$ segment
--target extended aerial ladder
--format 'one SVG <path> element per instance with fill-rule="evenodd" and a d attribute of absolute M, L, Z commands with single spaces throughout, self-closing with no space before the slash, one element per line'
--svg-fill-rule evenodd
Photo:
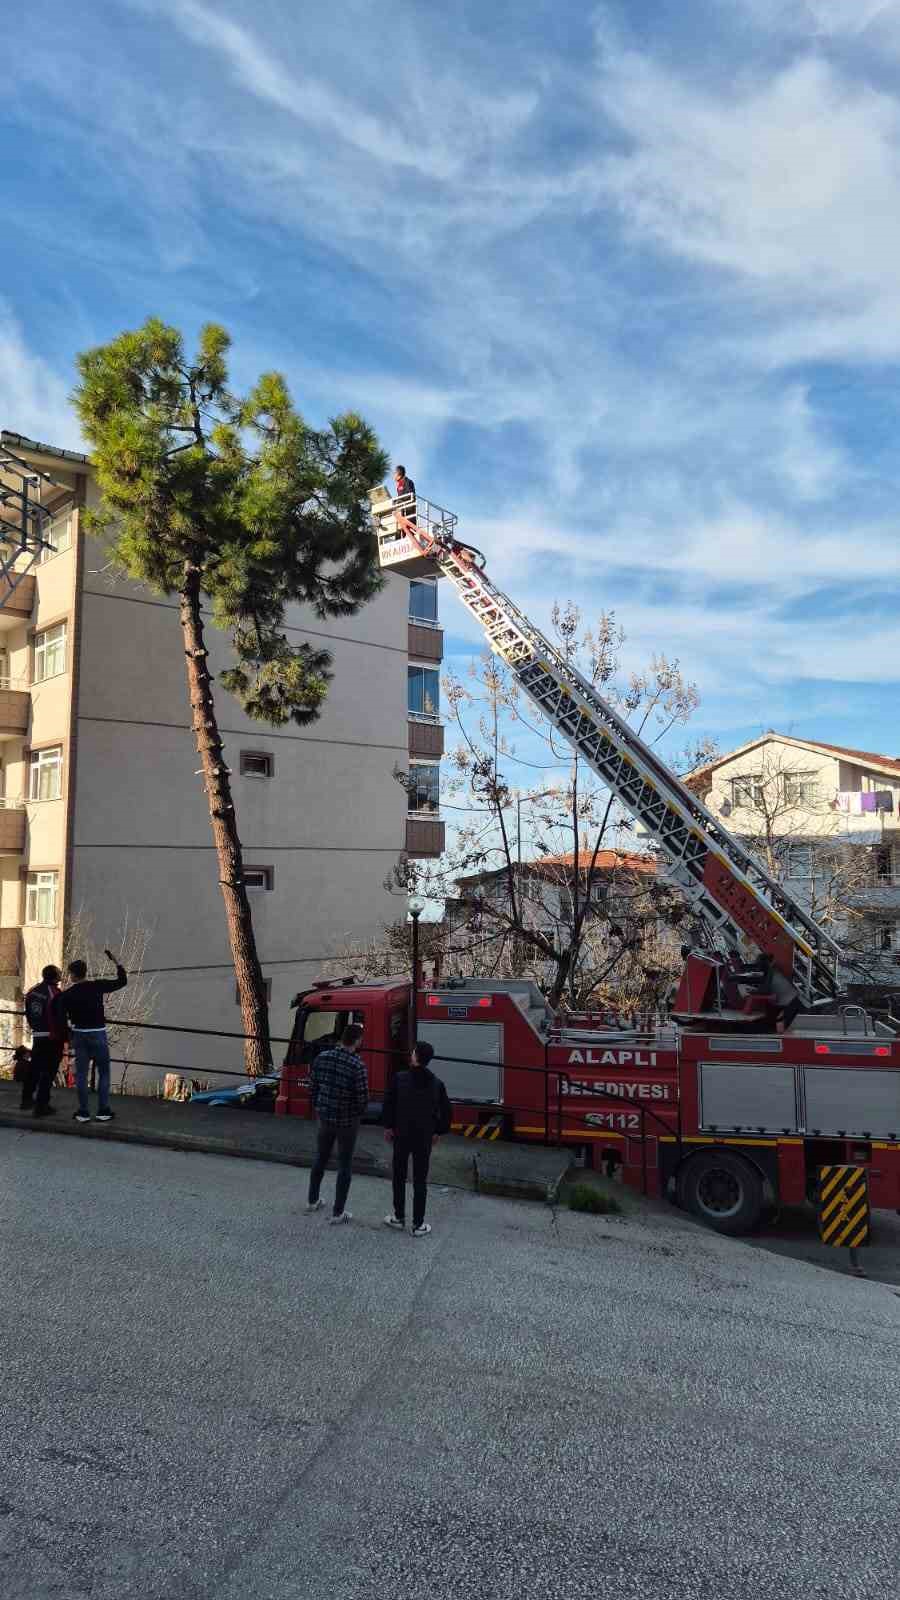
<path fill-rule="evenodd" d="M 462 602 L 482 626 L 489 643 L 551 725 L 558 730 L 669 858 L 672 877 L 693 909 L 703 918 L 719 948 L 735 947 L 739 934 L 745 935 L 795 987 L 806 1006 L 833 998 L 838 990 L 839 947 L 802 906 L 721 823 L 597 691 L 486 575 L 482 554 L 456 539 L 457 516 L 419 497 L 393 501 L 383 488 L 370 493 L 382 567 L 410 577 L 429 575 L 448 578 Z"/>

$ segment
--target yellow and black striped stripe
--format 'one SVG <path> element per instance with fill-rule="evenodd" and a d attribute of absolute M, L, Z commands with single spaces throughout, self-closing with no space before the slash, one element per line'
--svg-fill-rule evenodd
<path fill-rule="evenodd" d="M 472 1138 L 490 1141 L 495 1141 L 500 1137 L 502 1130 L 502 1118 L 494 1118 L 484 1124 L 468 1124 L 456 1123 L 452 1124 L 451 1131 L 465 1138 Z"/>
<path fill-rule="evenodd" d="M 819 1167 L 818 1214 L 819 1231 L 822 1242 L 835 1246 L 854 1248 L 867 1243 L 869 1234 L 869 1201 L 866 1169 L 858 1166 L 835 1165 Z"/>

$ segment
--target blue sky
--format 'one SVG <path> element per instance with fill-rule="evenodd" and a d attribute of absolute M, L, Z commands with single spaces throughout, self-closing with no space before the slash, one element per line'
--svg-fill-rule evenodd
<path fill-rule="evenodd" d="M 34 0 L 16 21 L 15 60 L 2 100 L 5 271 L 0 288 L 0 424 L 77 446 L 68 399 L 74 353 L 156 313 L 192 332 L 210 317 L 232 330 L 236 380 L 279 367 L 311 421 L 350 405 L 362 410 L 429 496 L 461 513 L 461 532 L 488 553 L 491 572 L 541 622 L 555 599 L 615 610 L 629 637 L 629 667 L 659 650 L 678 657 L 704 699 L 694 729 L 735 745 L 765 727 L 897 754 L 900 387 L 900 5 L 879 0 L 662 0 L 590 7 L 572 0 L 372 6 L 371 0 L 217 0 L 96 0 L 88 7 Z M 477 639 L 449 595 L 443 606 L 451 655 L 469 655 Z"/>

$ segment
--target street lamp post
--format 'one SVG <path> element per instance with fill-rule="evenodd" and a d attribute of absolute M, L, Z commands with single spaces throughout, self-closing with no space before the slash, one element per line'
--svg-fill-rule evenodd
<path fill-rule="evenodd" d="M 408 912 L 412 922 L 412 949 L 411 994 L 409 1018 L 408 1040 L 410 1054 L 415 1047 L 417 1040 L 417 1022 L 419 975 L 419 920 L 425 905 L 424 899 L 413 891 L 408 894 Z"/>

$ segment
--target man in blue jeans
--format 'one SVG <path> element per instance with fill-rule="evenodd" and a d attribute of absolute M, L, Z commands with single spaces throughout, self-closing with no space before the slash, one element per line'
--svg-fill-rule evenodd
<path fill-rule="evenodd" d="M 311 1171 L 306 1212 L 310 1215 L 323 1207 L 320 1192 L 321 1182 L 335 1143 L 338 1149 L 338 1169 L 332 1217 L 328 1220 L 333 1224 L 350 1223 L 353 1214 L 345 1209 L 351 1182 L 351 1163 L 361 1117 L 368 1103 L 368 1089 L 366 1069 L 359 1055 L 359 1047 L 363 1034 L 362 1026 L 351 1023 L 344 1028 L 339 1046 L 320 1052 L 314 1060 L 311 1072 L 311 1096 L 319 1124 L 316 1160 Z"/>
<path fill-rule="evenodd" d="M 79 1123 L 91 1122 L 88 1094 L 88 1079 L 90 1064 L 96 1065 L 98 1077 L 98 1101 L 97 1122 L 109 1123 L 114 1115 L 110 1106 L 110 1057 L 104 1006 L 104 996 L 127 986 L 127 972 L 108 949 L 106 956 L 116 965 L 116 978 L 107 980 L 87 980 L 87 967 L 83 960 L 72 961 L 67 968 L 71 983 L 58 997 L 55 1003 L 56 1017 L 70 1027 L 74 1049 L 78 1108 L 73 1119 Z"/>

